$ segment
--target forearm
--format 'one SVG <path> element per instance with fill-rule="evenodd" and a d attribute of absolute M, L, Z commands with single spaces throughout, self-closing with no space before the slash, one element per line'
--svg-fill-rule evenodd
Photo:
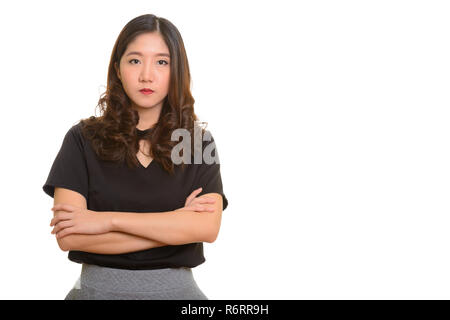
<path fill-rule="evenodd" d="M 211 242 L 212 233 L 211 232 L 211 219 L 207 213 L 201 213 L 193 211 L 168 211 L 166 212 L 144 213 L 122 212 L 110 212 L 112 219 L 112 231 L 124 232 L 145 238 L 151 239 L 172 245 L 176 245 L 199 242 Z"/>
<path fill-rule="evenodd" d="M 102 254 L 120 254 L 144 250 L 169 245 L 162 242 L 125 233 L 115 231 L 102 234 L 71 234 L 60 240 L 60 247 L 65 251 L 74 250 Z"/>

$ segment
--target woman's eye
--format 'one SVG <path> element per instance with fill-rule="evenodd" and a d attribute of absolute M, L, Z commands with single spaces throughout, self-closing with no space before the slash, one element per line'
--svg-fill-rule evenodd
<path fill-rule="evenodd" d="M 161 62 L 162 61 L 163 63 L 162 65 L 168 65 L 168 62 L 164 60 L 160 60 L 159 59 L 158 64 L 159 64 L 161 65 L 160 61 Z M 132 59 L 128 61 L 130 62 L 128 63 L 135 64 L 131 62 L 134 61 L 140 61 L 137 59 Z"/>

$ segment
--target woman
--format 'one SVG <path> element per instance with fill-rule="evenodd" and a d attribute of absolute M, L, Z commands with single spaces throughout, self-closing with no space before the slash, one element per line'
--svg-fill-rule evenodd
<path fill-rule="evenodd" d="M 43 190 L 54 199 L 54 216 L 50 223 L 61 250 L 69 251 L 68 258 L 82 265 L 81 275 L 74 287 L 67 295 L 65 299 L 207 299 L 194 280 L 191 269 L 204 262 L 203 242 L 214 242 L 219 232 L 222 212 L 229 203 L 223 192 L 217 151 L 211 132 L 199 127 L 193 107 L 194 100 L 190 92 L 190 72 L 182 38 L 176 27 L 166 19 L 148 13 L 131 20 L 120 33 L 113 49 L 109 66 L 106 92 L 98 102 L 102 115 L 81 120 L 70 128 L 54 161 Z M 181 132 L 187 139 L 183 140 L 182 160 L 180 164 L 176 135 Z"/>

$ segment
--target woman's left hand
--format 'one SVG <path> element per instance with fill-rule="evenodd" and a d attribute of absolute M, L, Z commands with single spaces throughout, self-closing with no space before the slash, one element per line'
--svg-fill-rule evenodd
<path fill-rule="evenodd" d="M 54 217 L 51 221 L 50 226 L 54 226 L 54 227 L 51 233 L 56 235 L 57 238 L 61 238 L 70 234 L 103 234 L 111 231 L 112 225 L 111 216 L 106 212 L 99 212 L 80 208 L 66 204 L 57 204 L 51 209 L 55 212 Z"/>

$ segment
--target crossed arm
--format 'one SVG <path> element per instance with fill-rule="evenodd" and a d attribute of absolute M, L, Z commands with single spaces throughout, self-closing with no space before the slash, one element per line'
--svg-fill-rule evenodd
<path fill-rule="evenodd" d="M 86 199 L 80 194 L 72 190 L 61 188 L 55 188 L 54 199 L 54 217 L 51 224 L 56 232 L 58 244 L 63 251 L 76 250 L 95 253 L 108 254 L 117 254 L 137 251 L 169 245 L 176 245 L 197 242 L 214 242 L 217 237 L 220 228 L 222 209 L 222 196 L 217 193 L 204 194 L 200 197 L 214 198 L 215 202 L 208 207 L 212 212 L 202 212 L 180 209 L 173 211 L 150 213 L 116 212 L 97 212 L 87 209 Z"/>

